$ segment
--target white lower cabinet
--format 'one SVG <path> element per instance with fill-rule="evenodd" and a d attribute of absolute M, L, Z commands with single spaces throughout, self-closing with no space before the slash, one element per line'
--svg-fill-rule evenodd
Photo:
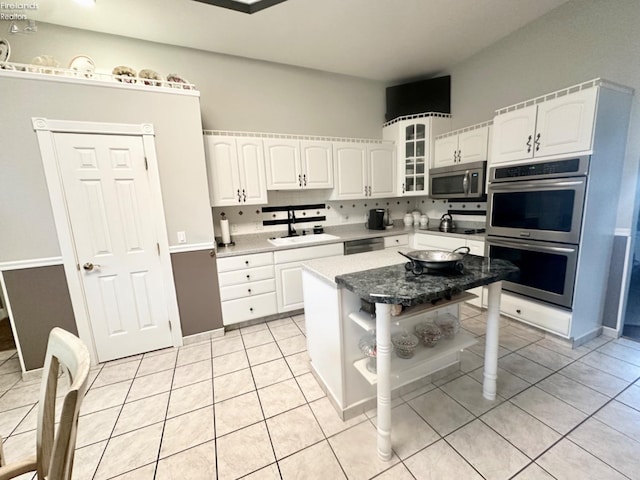
<path fill-rule="evenodd" d="M 278 312 L 284 312 L 303 308 L 304 304 L 303 300 L 302 277 L 302 262 L 293 262 L 275 266 L 275 273 L 277 280 L 277 286 L 276 290 L 277 294 Z"/>
<path fill-rule="evenodd" d="M 272 315 L 278 312 L 277 305 L 272 252 L 222 258 L 218 258 L 218 273 L 220 288 L 223 322 L 224 326 Z"/>
<path fill-rule="evenodd" d="M 409 234 L 402 234 L 404 235 L 385 236 L 383 242 L 384 240 L 384 248 L 390 248 L 403 246 L 407 246 L 409 243 Z"/>
<path fill-rule="evenodd" d="M 341 255 L 343 254 L 343 243 L 332 244 L 278 251 L 274 252 L 275 274 L 275 283 L 277 299 L 277 311 L 281 313 L 300 309 L 304 307 L 304 303 L 302 283 L 302 265 L 305 261 L 318 258 Z"/>
<path fill-rule="evenodd" d="M 541 329 L 568 338 L 571 324 L 572 312 L 544 304 L 515 295 L 503 291 L 501 298 L 500 313 L 507 316 Z"/>
<path fill-rule="evenodd" d="M 277 313 L 277 304 L 275 292 L 274 292 L 222 302 L 223 325 L 229 325 L 267 316 Z"/>

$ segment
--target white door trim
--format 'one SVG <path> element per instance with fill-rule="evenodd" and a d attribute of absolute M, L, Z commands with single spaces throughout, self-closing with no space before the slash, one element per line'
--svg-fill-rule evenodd
<path fill-rule="evenodd" d="M 39 144 L 57 233 L 74 314 L 79 336 L 89 348 L 92 364 L 96 364 L 98 359 L 81 280 L 77 268 L 78 262 L 67 211 L 56 150 L 54 144 L 54 132 L 141 136 L 148 165 L 148 172 L 150 183 L 151 201 L 155 208 L 154 222 L 160 250 L 160 261 L 162 266 L 164 285 L 164 294 L 170 319 L 173 345 L 177 347 L 182 345 L 182 334 L 169 249 L 169 245 L 160 185 L 160 180 L 155 147 L 153 124 L 120 124 L 55 120 L 33 117 L 32 122 Z"/>

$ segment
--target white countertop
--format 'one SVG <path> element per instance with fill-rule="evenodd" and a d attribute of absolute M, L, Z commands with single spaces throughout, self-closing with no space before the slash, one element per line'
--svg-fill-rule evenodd
<path fill-rule="evenodd" d="M 407 263 L 407 259 L 398 254 L 398 251 L 407 252 L 413 249 L 406 247 L 400 247 L 396 249 L 392 248 L 370 252 L 367 252 L 344 256 L 327 257 L 308 261 L 303 264 L 303 268 L 335 286 L 335 276 L 351 273 L 403 263 Z"/>
<path fill-rule="evenodd" d="M 268 242 L 269 238 L 285 235 L 287 231 L 251 234 L 232 236 L 235 246 L 223 247 L 217 247 L 217 254 L 219 258 L 281 250 L 286 250 L 294 248 L 302 248 L 311 246 L 343 242 L 353 240 L 406 234 L 421 233 L 484 241 L 484 234 L 461 234 L 418 229 L 412 226 L 408 227 L 404 226 L 403 222 L 395 220 L 393 228 L 384 230 L 368 230 L 363 223 L 351 224 L 336 226 L 326 226 L 323 232 L 338 236 L 338 239 L 295 245 L 290 245 L 277 247 Z"/>

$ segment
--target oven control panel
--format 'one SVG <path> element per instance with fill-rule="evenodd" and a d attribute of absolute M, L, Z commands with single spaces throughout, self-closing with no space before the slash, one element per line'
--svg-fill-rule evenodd
<path fill-rule="evenodd" d="M 507 181 L 525 178 L 546 178 L 564 176 L 579 176 L 587 174 L 589 156 L 552 161 L 547 161 L 543 162 L 492 168 L 490 177 L 493 182 Z"/>

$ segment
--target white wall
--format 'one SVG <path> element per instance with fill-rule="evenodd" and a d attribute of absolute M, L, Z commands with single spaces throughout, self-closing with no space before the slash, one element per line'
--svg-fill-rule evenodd
<path fill-rule="evenodd" d="M 99 71 L 110 73 L 114 66 L 125 65 L 137 71 L 148 67 L 165 76 L 170 73 L 177 73 L 195 84 L 201 95 L 203 125 L 205 129 L 269 132 L 347 137 L 380 138 L 385 109 L 384 85 L 379 82 L 219 54 L 45 24 L 38 24 L 38 33 L 28 35 L 12 35 L 9 39 L 12 48 L 11 62 L 29 63 L 33 57 L 40 55 L 52 55 L 65 67 L 75 55 L 87 55 L 93 58 Z M 176 24 L 176 28 L 188 28 L 188 25 Z"/>
<path fill-rule="evenodd" d="M 496 109 L 594 78 L 600 77 L 632 87 L 637 91 L 633 103 L 621 193 L 617 213 L 617 227 L 631 229 L 634 219 L 633 210 L 640 155 L 640 104 L 637 97 L 640 91 L 640 2 L 636 0 L 573 0 L 517 31 L 450 70 L 452 77 L 452 109 L 454 129 L 491 119 Z M 612 212 L 617 207 L 612 201 Z"/>

